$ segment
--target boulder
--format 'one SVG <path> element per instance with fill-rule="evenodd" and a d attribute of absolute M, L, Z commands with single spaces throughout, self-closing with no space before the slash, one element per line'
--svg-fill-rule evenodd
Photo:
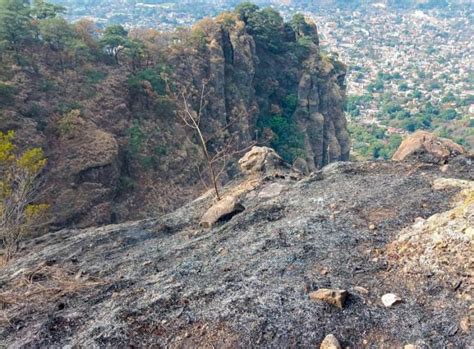
<path fill-rule="evenodd" d="M 248 174 L 257 174 L 270 172 L 284 166 L 284 162 L 282 158 L 271 148 L 265 147 L 253 146 L 251 150 L 244 155 L 239 161 L 240 167 L 243 173 Z"/>
<path fill-rule="evenodd" d="M 425 131 L 418 131 L 407 138 L 403 141 L 393 156 L 391 160 L 400 161 L 414 159 L 430 163 L 445 163 L 451 158 L 464 153 L 463 147 L 448 139 L 438 137 L 435 135 Z"/>
<path fill-rule="evenodd" d="M 211 228 L 213 224 L 220 220 L 230 219 L 234 215 L 243 211 L 244 211 L 244 207 L 238 202 L 238 197 L 230 195 L 225 197 L 216 203 L 208 209 L 201 219 L 200 224 L 203 228 Z"/>

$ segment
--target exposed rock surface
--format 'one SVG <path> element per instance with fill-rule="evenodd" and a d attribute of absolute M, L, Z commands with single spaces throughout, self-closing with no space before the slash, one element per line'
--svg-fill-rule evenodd
<path fill-rule="evenodd" d="M 251 150 L 244 155 L 239 161 L 239 164 L 242 172 L 246 174 L 255 174 L 259 175 L 264 173 L 268 173 L 277 171 L 284 167 L 284 162 L 282 158 L 272 149 L 267 147 L 262 147 L 254 146 Z"/>
<path fill-rule="evenodd" d="M 344 304 L 348 294 L 346 290 L 334 289 L 320 289 L 309 294 L 310 299 L 324 301 L 333 305 L 341 309 L 344 307 Z"/>
<path fill-rule="evenodd" d="M 440 178 L 433 181 L 433 188 L 438 191 L 461 190 L 452 200 L 452 209 L 434 214 L 426 219 L 420 218 L 412 225 L 402 230 L 396 240 L 390 245 L 389 249 L 396 264 L 402 267 L 404 272 L 422 274 L 441 279 L 455 288 L 462 286 L 459 296 L 470 300 L 474 287 L 472 277 L 474 273 L 473 255 L 474 247 L 474 181 L 461 180 L 449 178 Z"/>
<path fill-rule="evenodd" d="M 402 143 L 399 148 L 393 156 L 392 159 L 396 161 L 400 161 L 408 159 L 416 160 L 420 160 L 424 162 L 437 163 L 445 163 L 451 158 L 464 153 L 463 147 L 448 139 L 438 137 L 435 135 L 426 131 L 418 131 L 407 137 Z"/>
<path fill-rule="evenodd" d="M 443 216 L 461 190 L 451 186 L 441 190 L 433 189 L 433 182 L 445 175 L 438 166 L 405 162 L 345 163 L 332 164 L 302 180 L 296 180 L 290 175 L 268 176 L 256 179 L 244 178 L 233 181 L 223 191 L 223 196 L 240 191 L 245 211 L 204 230 L 199 227 L 199 221 L 214 199 L 210 195 L 204 196 L 174 212 L 155 219 L 81 230 L 70 229 L 54 232 L 31 241 L 22 248 L 19 258 L 0 270 L 0 299 L 2 310 L 0 333 L 0 346 L 23 347 L 73 346 L 86 347 L 146 347 L 150 346 L 178 348 L 201 347 L 318 347 L 328 333 L 332 333 L 346 348 L 400 348 L 409 343 L 425 348 L 466 348 L 472 346 L 474 337 L 465 319 L 472 301 L 464 296 L 470 291 L 463 275 L 448 274 L 456 278 L 440 278 L 424 269 L 404 269 L 407 257 L 414 258 L 418 250 L 394 258 L 392 244 L 398 244 L 400 232 L 410 228 L 418 217 L 429 221 L 433 215 Z M 342 288 L 350 292 L 343 309 L 311 300 L 308 294 L 322 288 Z M 433 273 L 456 267 L 458 249 L 447 248 L 440 256 L 447 261 L 433 264 Z M 257 195 L 265 186 L 273 182 L 288 188 L 270 199 Z M 403 303 L 386 309 L 379 299 L 388 292 L 403 295 Z M 474 181 L 474 172 L 468 175 L 452 166 L 451 178 Z M 434 261 L 436 251 L 428 247 L 419 254 L 421 261 L 428 256 Z M 450 232 L 448 224 L 444 232 L 464 245 L 468 241 L 457 238 L 461 232 Z M 369 221 L 378 226 L 376 231 L 369 230 Z M 420 239 L 431 239 L 421 229 Z M 435 229 L 444 235 L 442 225 Z"/>
<path fill-rule="evenodd" d="M 339 342 L 335 336 L 331 334 L 330 334 L 326 336 L 320 346 L 320 349 L 342 349 L 342 348 Z"/>
<path fill-rule="evenodd" d="M 213 225 L 220 220 L 225 219 L 230 219 L 232 216 L 241 212 L 245 209 L 238 201 L 238 197 L 232 195 L 228 195 L 222 199 L 211 206 L 206 212 L 201 219 L 200 225 L 205 228 L 209 228 Z"/>
<path fill-rule="evenodd" d="M 298 88 L 298 106 L 295 112 L 295 116 L 305 134 L 306 159 L 309 170 L 313 171 L 331 162 L 349 159 L 350 139 L 343 110 L 339 108 L 345 99 L 345 89 L 344 82 L 345 70 L 340 63 L 325 59 L 321 59 L 316 56 L 311 56 L 305 63 L 307 67 L 300 80 Z"/>
<path fill-rule="evenodd" d="M 39 74 L 30 75 L 19 70 L 12 72 L 12 80 L 6 82 L 18 91 L 11 105 L 0 106 L 0 130 L 15 129 L 19 146 L 42 146 L 49 160 L 46 188 L 54 187 L 46 197 L 52 208 L 52 224 L 57 228 L 71 226 L 82 227 L 142 218 L 174 209 L 200 194 L 204 189 L 201 179 L 207 180 L 204 158 L 194 134 L 182 124 L 174 114 L 175 106 L 148 80 L 140 81 L 137 86 L 130 83 L 131 75 L 129 67 L 100 64 L 76 68 L 65 72 L 52 71 L 49 64 L 38 62 Z M 290 100 L 292 109 L 287 116 L 294 119 L 304 138 L 298 165 L 305 169 L 314 170 L 332 161 L 348 159 L 350 144 L 343 111 L 345 90 L 344 81 L 345 67 L 335 59 L 320 55 L 316 27 L 311 23 L 312 36 L 310 47 L 297 50 L 295 33 L 286 32 L 280 51 L 273 51 L 255 39 L 243 21 L 230 14 L 196 24 L 195 31 L 202 36 L 202 46 L 177 45 L 165 35 L 159 43 L 170 42 L 169 46 L 160 47 L 159 56 L 151 58 L 170 68 L 174 85 L 187 91 L 190 104 L 195 107 L 204 81 L 208 81 L 206 93 L 207 98 L 200 123 L 212 155 L 233 139 L 231 153 L 255 143 L 269 145 L 276 137 L 268 127 L 259 126 L 266 118 L 279 117 L 285 106 L 284 101 Z M 221 178 L 224 183 L 233 178 L 238 171 L 231 165 Z M 75 121 L 65 117 L 70 110 L 81 110 Z M 90 72 L 103 77 L 91 83 L 85 78 Z"/>

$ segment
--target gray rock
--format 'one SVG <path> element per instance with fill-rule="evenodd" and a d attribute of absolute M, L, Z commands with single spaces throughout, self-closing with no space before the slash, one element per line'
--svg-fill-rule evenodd
<path fill-rule="evenodd" d="M 267 185 L 259 192 L 258 197 L 261 198 L 272 198 L 280 195 L 281 193 L 285 188 L 285 186 L 279 183 L 272 183 L 268 185 Z"/>

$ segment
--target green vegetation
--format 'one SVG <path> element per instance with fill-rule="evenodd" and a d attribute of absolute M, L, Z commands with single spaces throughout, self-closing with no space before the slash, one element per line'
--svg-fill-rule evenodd
<path fill-rule="evenodd" d="M 120 25 L 113 25 L 106 28 L 100 41 L 101 45 L 110 56 L 114 58 L 115 63 L 119 64 L 119 55 L 120 53 L 128 42 L 128 32 Z"/>
<path fill-rule="evenodd" d="M 54 128 L 60 137 L 72 137 L 75 129 L 90 110 L 89 105 L 91 99 L 103 89 L 101 82 L 109 76 L 112 83 L 116 81 L 114 74 L 119 69 L 126 74 L 125 79 L 129 94 L 129 104 L 135 120 L 129 130 L 128 157 L 146 167 L 156 167 L 159 157 L 167 152 L 166 148 L 153 141 L 147 121 L 154 117 L 163 118 L 174 114 L 168 94 L 174 82 L 167 80 L 172 76 L 167 56 L 180 57 L 180 53 L 191 49 L 193 54 L 206 56 L 211 44 L 210 33 L 217 25 L 224 31 L 246 24 L 246 30 L 255 40 L 258 55 L 261 59 L 256 70 L 255 83 L 256 96 L 260 112 L 257 122 L 261 139 L 272 146 L 290 163 L 303 154 L 304 143 L 293 116 L 296 108 L 299 77 L 298 68 L 315 48 L 318 40 L 315 25 L 307 21 L 303 15 L 297 14 L 286 23 L 279 13 L 271 8 L 261 8 L 249 3 L 243 3 L 233 11 L 221 15 L 214 21 L 206 20 L 190 29 L 185 28 L 166 35 L 155 31 L 134 31 L 130 34 L 121 24 L 114 24 L 101 30 L 85 19 L 72 24 L 61 18 L 64 8 L 39 0 L 31 4 L 20 0 L 0 0 L 0 56 L 6 63 L 19 65 L 24 71 L 33 72 L 39 77 L 37 87 L 38 91 L 56 96 L 62 93 L 65 81 L 74 81 L 81 91 L 72 98 L 61 96 L 52 106 L 50 113 L 58 116 Z M 5 104 L 13 98 L 14 92 L 6 82 L 0 84 L 0 103 Z M 190 100 L 195 103 L 196 92 L 194 88 L 197 83 L 190 75 Z M 239 71 L 238 67 L 228 75 L 237 82 L 240 73 L 245 79 L 247 73 Z M 346 68 L 338 65 L 334 58 L 327 56 L 323 59 L 342 71 Z M 38 112 L 31 108 L 26 112 L 40 120 L 46 112 Z M 177 69 L 188 69 L 187 52 Z M 231 89 L 236 85 L 232 80 L 227 88 Z"/>
<path fill-rule="evenodd" d="M 68 112 L 64 114 L 58 122 L 57 126 L 57 130 L 59 133 L 60 137 L 72 137 L 77 129 L 80 125 L 81 111 L 77 109 L 73 109 Z"/>
<path fill-rule="evenodd" d="M 351 117 L 356 118 L 360 115 L 360 108 L 369 105 L 373 98 L 370 94 L 365 94 L 363 95 L 356 95 L 348 96 L 346 100 L 345 109 L 345 110 Z"/>
<path fill-rule="evenodd" d="M 255 38 L 257 45 L 258 45 L 275 53 L 283 52 L 288 48 L 285 46 L 284 31 L 284 23 L 283 19 L 278 12 L 270 8 L 260 9 L 257 7 L 248 3 L 243 3 L 236 8 L 236 12 L 240 14 L 241 18 L 247 25 L 249 33 Z"/>
<path fill-rule="evenodd" d="M 287 162 L 292 163 L 298 157 L 304 156 L 304 136 L 298 128 L 293 118 L 293 114 L 297 105 L 297 96 L 292 94 L 287 96 L 283 99 L 282 106 L 277 114 L 271 115 L 261 115 L 258 120 L 258 127 L 262 135 L 270 137 L 270 146 L 276 150 L 278 154 L 282 156 Z"/>
<path fill-rule="evenodd" d="M 14 88 L 10 85 L 0 82 L 0 106 L 10 104 L 12 101 L 13 96 L 14 92 Z"/>
<path fill-rule="evenodd" d="M 384 91 L 384 83 L 382 79 L 378 78 L 376 81 L 368 85 L 367 88 L 368 92 L 373 93 L 379 93 Z"/>
<path fill-rule="evenodd" d="M 86 70 L 84 74 L 85 74 L 85 78 L 87 83 L 90 84 L 96 84 L 100 82 L 106 78 L 108 73 L 92 69 L 89 70 Z"/>
<path fill-rule="evenodd" d="M 365 159 L 390 159 L 401 143 L 402 138 L 399 134 L 386 135 L 384 130 L 374 125 L 367 127 L 354 124 L 350 124 L 349 128 L 353 141 L 353 149 L 357 155 Z"/>
<path fill-rule="evenodd" d="M 317 38 L 314 34 L 315 30 L 313 26 L 307 22 L 302 14 L 295 14 L 289 23 L 285 23 L 279 12 L 269 7 L 261 9 L 257 6 L 248 2 L 244 2 L 236 7 L 235 11 L 246 24 L 249 32 L 254 38 L 258 47 L 261 47 L 273 53 L 280 53 L 285 52 L 296 45 L 296 49 L 300 50 L 300 52 L 304 52 Z"/>
<path fill-rule="evenodd" d="M 42 219 L 44 219 L 48 205 L 37 202 L 38 196 L 38 190 L 40 186 L 39 176 L 46 165 L 47 161 L 41 148 L 33 148 L 27 149 L 22 152 L 18 150 L 14 143 L 15 133 L 11 131 L 4 133 L 0 131 L 0 239 L 5 250 L 5 254 L 7 261 L 18 251 L 19 243 L 27 233 L 31 232 Z"/>
<path fill-rule="evenodd" d="M 128 85 L 132 94 L 137 94 L 144 93 L 144 89 L 143 82 L 145 81 L 149 82 L 154 92 L 160 95 L 166 95 L 166 83 L 162 74 L 168 69 L 164 66 L 160 66 L 152 69 L 149 68 L 135 72 L 128 80 Z"/>

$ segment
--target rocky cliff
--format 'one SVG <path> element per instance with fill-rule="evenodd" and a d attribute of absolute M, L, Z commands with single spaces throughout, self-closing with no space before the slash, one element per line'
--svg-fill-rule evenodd
<path fill-rule="evenodd" d="M 59 68 L 52 63 L 59 53 L 46 48 L 32 54 L 35 59 L 35 73 L 15 66 L 5 75 L 4 84 L 15 90 L 10 102 L 1 104 L 0 130 L 16 130 L 18 145 L 43 147 L 49 160 L 46 172 L 45 198 L 51 205 L 51 224 L 56 227 L 74 226 L 81 227 L 146 217 L 176 207 L 206 189 L 202 183 L 209 183 L 204 165 L 204 159 L 195 134 L 176 117 L 177 102 L 169 97 L 169 88 L 183 93 L 194 110 L 198 109 L 200 92 L 205 91 L 201 125 L 211 153 L 215 154 L 228 145 L 230 154 L 254 144 L 274 146 L 287 161 L 296 161 L 303 172 L 315 170 L 332 161 L 348 159 L 350 144 L 342 109 L 345 97 L 344 66 L 332 58 L 320 53 L 316 25 L 300 21 L 301 30 L 283 21 L 277 13 L 254 9 L 256 18 L 272 18 L 267 27 L 259 27 L 258 23 L 235 13 L 224 14 L 215 19 L 206 19 L 191 29 L 148 36 L 142 33 L 141 42 L 149 51 L 138 68 L 134 63 L 106 64 L 100 60 L 77 63 L 75 69 Z M 222 183 L 230 180 L 236 173 L 235 167 L 227 166 L 221 178 Z"/>
<path fill-rule="evenodd" d="M 215 200 L 207 194 L 172 213 L 148 220 L 81 230 L 69 229 L 51 233 L 27 243 L 16 260 L 0 270 L 0 304 L 2 308 L 0 343 L 8 347 L 164 347 L 181 348 L 204 347 L 317 347 L 329 333 L 325 343 L 338 340 L 344 348 L 466 348 L 473 345 L 472 320 L 469 316 L 472 291 L 472 265 L 468 258 L 473 243 L 473 155 L 452 157 L 447 165 L 416 162 L 339 162 L 329 165 L 307 177 L 301 177 L 269 149 L 255 149 L 240 162 L 245 173 L 234 180 L 223 190 L 223 197 L 238 196 L 241 209 L 233 215 L 225 215 L 210 229 L 201 229 L 198 222 Z"/>

